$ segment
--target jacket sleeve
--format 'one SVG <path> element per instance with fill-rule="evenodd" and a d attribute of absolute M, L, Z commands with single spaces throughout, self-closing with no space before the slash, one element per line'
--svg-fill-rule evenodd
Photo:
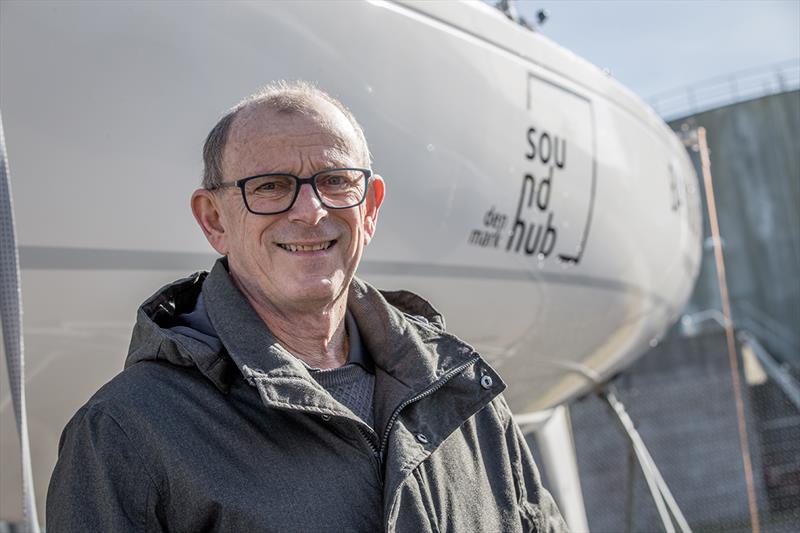
<path fill-rule="evenodd" d="M 522 432 L 512 418 L 510 409 L 501 395 L 500 400 L 507 419 L 506 432 L 506 442 L 514 476 L 515 489 L 518 499 L 520 515 L 524 531 L 561 533 L 569 531 L 567 526 L 551 494 L 543 487 L 538 469 Z"/>
<path fill-rule="evenodd" d="M 157 487 L 146 470 L 138 452 L 122 428 L 110 414 L 95 406 L 82 408 L 67 425 L 61 437 L 58 458 L 49 486 L 46 505 L 46 528 L 48 533 L 102 531 L 126 532 L 131 531 L 163 531 L 157 511 L 158 497 Z"/>

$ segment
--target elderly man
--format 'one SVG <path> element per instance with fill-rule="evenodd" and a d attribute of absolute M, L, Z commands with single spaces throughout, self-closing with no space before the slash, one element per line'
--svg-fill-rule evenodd
<path fill-rule="evenodd" d="M 502 396 L 503 382 L 472 348 L 445 331 L 441 318 L 427 302 L 408 292 L 381 292 L 353 276 L 373 233 L 385 192 L 383 179 L 371 171 L 369 152 L 361 127 L 341 103 L 309 84 L 280 82 L 241 102 L 222 118 L 209 135 L 204 148 L 205 172 L 203 187 L 192 195 L 191 210 L 209 242 L 222 257 L 209 273 L 200 273 L 164 287 L 141 306 L 124 371 L 107 384 L 75 415 L 64 431 L 47 501 L 47 531 L 218 531 L 335 532 L 420 531 L 501 532 L 562 530 L 565 526 L 548 492 L 543 489 L 529 451 Z"/>

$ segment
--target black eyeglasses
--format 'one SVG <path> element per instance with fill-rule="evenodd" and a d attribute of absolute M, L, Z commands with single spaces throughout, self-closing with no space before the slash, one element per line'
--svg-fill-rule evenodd
<path fill-rule="evenodd" d="M 358 206 L 365 201 L 369 180 L 372 176 L 372 170 L 361 168 L 333 168 L 320 171 L 307 178 L 302 178 L 288 173 L 271 173 L 254 176 L 219 185 L 215 189 L 238 187 L 241 191 L 245 205 L 252 214 L 267 215 L 278 214 L 289 210 L 294 205 L 302 184 L 309 184 L 324 207 L 331 209 L 344 209 Z"/>

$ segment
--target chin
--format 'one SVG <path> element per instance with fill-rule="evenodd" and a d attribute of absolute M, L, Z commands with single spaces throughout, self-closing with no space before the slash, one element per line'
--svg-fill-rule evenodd
<path fill-rule="evenodd" d="M 332 301 L 340 294 L 342 287 L 342 281 L 331 277 L 311 278 L 306 277 L 293 283 L 291 291 L 297 301 L 324 301 L 328 302 Z"/>

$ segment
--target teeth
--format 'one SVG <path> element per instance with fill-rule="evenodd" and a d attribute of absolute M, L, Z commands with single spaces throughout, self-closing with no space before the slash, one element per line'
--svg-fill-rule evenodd
<path fill-rule="evenodd" d="M 328 248 L 332 245 L 333 241 L 328 241 L 323 243 L 312 245 L 281 244 L 279 244 L 280 247 L 291 252 L 296 252 L 300 251 L 304 252 L 311 251 L 317 251 L 324 250 Z"/>

